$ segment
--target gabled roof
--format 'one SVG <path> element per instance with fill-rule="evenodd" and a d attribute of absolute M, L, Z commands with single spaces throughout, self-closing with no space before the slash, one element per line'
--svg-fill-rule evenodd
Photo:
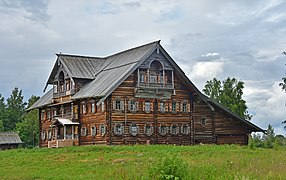
<path fill-rule="evenodd" d="M 106 59 L 104 58 L 94 57 L 84 56 L 74 55 L 60 54 L 56 54 L 58 57 L 56 62 L 48 79 L 47 84 L 51 84 L 53 83 L 53 79 L 58 70 L 59 64 L 63 64 L 64 67 L 68 74 L 71 78 L 94 79 L 95 78 L 95 74 L 97 74 L 105 63 L 106 63 Z"/>
<path fill-rule="evenodd" d="M 3 144 L 18 144 L 23 143 L 20 138 L 18 134 L 17 133 L 9 132 L 0 132 L 0 145 Z"/>
<path fill-rule="evenodd" d="M 106 66 L 102 68 L 93 81 L 86 85 L 77 93 L 71 99 L 79 99 L 91 97 L 106 97 L 126 79 L 145 59 L 151 55 L 151 53 L 155 51 L 157 46 L 158 46 L 160 41 L 156 41 L 151 43 L 141 46 L 124 51 L 107 57 L 107 61 Z"/>

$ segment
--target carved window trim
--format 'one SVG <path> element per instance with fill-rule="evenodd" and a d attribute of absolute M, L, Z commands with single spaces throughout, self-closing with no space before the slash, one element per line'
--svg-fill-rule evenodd
<path fill-rule="evenodd" d="M 166 136 L 168 133 L 168 126 L 164 125 L 160 125 L 158 128 L 159 134 L 162 136 Z"/>
<path fill-rule="evenodd" d="M 187 113 L 188 111 L 188 101 L 186 100 L 185 99 L 182 103 L 182 111 L 183 113 Z"/>
<path fill-rule="evenodd" d="M 177 111 L 177 102 L 176 101 L 172 101 L 171 106 L 171 111 L 174 115 Z"/>
<path fill-rule="evenodd" d="M 106 126 L 104 124 L 100 124 L 99 129 L 101 136 L 105 136 L 106 132 Z"/>
<path fill-rule="evenodd" d="M 181 127 L 181 134 L 188 135 L 190 134 L 190 126 L 186 124 L 183 124 Z"/>
<path fill-rule="evenodd" d="M 46 140 L 46 131 L 44 129 L 41 133 L 41 140 L 44 141 Z"/>
<path fill-rule="evenodd" d="M 163 102 L 160 102 L 159 105 L 159 111 L 162 113 L 166 113 L 166 104 L 163 100 Z"/>
<path fill-rule="evenodd" d="M 91 136 L 96 136 L 97 132 L 97 129 L 95 125 L 92 125 L 91 128 Z"/>
<path fill-rule="evenodd" d="M 128 110 L 132 112 L 134 112 L 138 111 L 138 102 L 135 100 L 132 100 L 128 101 Z"/>
<path fill-rule="evenodd" d="M 179 126 L 178 126 L 174 124 L 172 124 L 170 128 L 170 132 L 172 135 L 176 135 L 179 134 Z"/>
<path fill-rule="evenodd" d="M 118 136 L 122 136 L 124 133 L 124 126 L 120 123 L 118 123 L 114 125 L 114 134 Z"/>
<path fill-rule="evenodd" d="M 135 124 L 131 124 L 129 127 L 129 132 L 132 136 L 136 136 L 139 132 L 139 126 L 138 126 Z"/>
<path fill-rule="evenodd" d="M 149 124 L 145 124 L 144 127 L 144 134 L 147 136 L 151 136 L 153 133 L 153 126 Z"/>
<path fill-rule="evenodd" d="M 81 129 L 81 136 L 87 136 L 87 130 L 86 126 L 82 126 Z"/>
<path fill-rule="evenodd" d="M 146 101 L 144 102 L 145 106 L 145 107 L 144 111 L 147 113 L 150 113 L 151 111 L 151 102 L 150 101 Z"/>

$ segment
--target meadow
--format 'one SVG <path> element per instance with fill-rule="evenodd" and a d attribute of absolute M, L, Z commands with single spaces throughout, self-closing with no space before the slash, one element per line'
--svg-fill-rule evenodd
<path fill-rule="evenodd" d="M 161 178 L 155 173 L 158 173 L 158 167 L 164 159 L 175 157 L 183 162 L 172 162 L 179 166 L 187 166 L 188 173 L 185 179 L 285 179 L 286 175 L 286 147 L 281 147 L 270 149 L 254 148 L 250 148 L 246 146 L 224 145 L 225 146 L 211 145 L 185 146 L 159 145 L 136 145 L 134 146 L 92 146 L 70 147 L 55 149 L 40 148 L 30 149 L 20 149 L 0 151 L 0 179 L 117 179 L 156 179 Z"/>

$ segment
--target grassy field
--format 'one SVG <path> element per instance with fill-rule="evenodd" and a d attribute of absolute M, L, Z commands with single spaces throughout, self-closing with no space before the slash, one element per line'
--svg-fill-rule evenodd
<path fill-rule="evenodd" d="M 286 179 L 286 148 L 270 149 L 250 149 L 249 147 L 204 145 L 196 146 L 175 146 L 157 145 L 155 146 L 97 146 L 71 147 L 56 149 L 49 149 L 45 148 L 39 149 L 21 149 L 4 151 L 0 151 L 0 179 L 157 179 L 150 174 L 164 158 L 176 156 L 182 159 L 187 164 L 189 171 L 188 179 Z"/>

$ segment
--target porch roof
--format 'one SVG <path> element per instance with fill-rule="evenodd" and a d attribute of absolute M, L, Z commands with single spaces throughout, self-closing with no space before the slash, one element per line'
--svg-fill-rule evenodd
<path fill-rule="evenodd" d="M 57 123 L 58 122 L 63 125 L 79 125 L 79 123 L 77 122 L 73 122 L 69 119 L 63 118 L 57 118 L 59 117 L 55 118 L 57 120 L 53 122 L 53 125 Z"/>

